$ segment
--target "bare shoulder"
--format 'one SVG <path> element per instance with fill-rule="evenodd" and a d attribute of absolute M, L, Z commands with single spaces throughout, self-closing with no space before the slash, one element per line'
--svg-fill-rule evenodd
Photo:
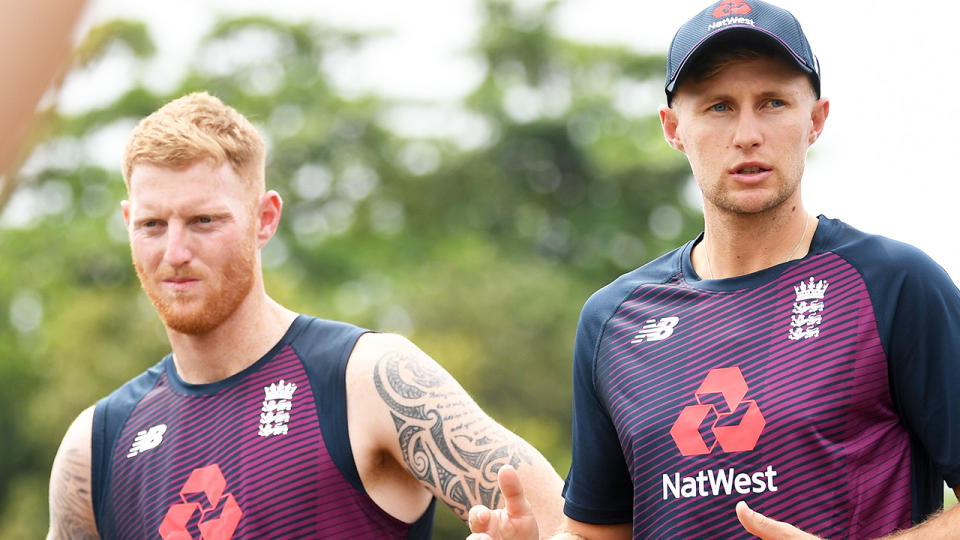
<path fill-rule="evenodd" d="M 371 369 L 384 355 L 389 354 L 426 355 L 415 344 L 405 337 L 397 334 L 371 332 L 362 335 L 358 340 L 350 359 L 350 365 Z"/>
<path fill-rule="evenodd" d="M 385 404 L 392 410 L 396 410 L 389 389 L 391 380 L 395 382 L 402 378 L 401 372 L 415 376 L 413 380 L 418 384 L 418 389 L 408 388 L 404 392 L 419 394 L 425 397 L 429 394 L 437 398 L 436 389 L 443 388 L 466 396 L 465 392 L 456 381 L 440 365 L 408 339 L 400 335 L 384 333 L 367 333 L 359 339 L 350 358 L 347 368 L 346 381 L 348 392 L 365 400 L 372 400 L 376 407 L 380 407 Z"/>
<path fill-rule="evenodd" d="M 91 485 L 91 441 L 94 407 L 91 406 L 79 414 L 67 431 L 55 457 L 51 473 L 49 497 L 50 526 L 47 539 L 98 539 L 92 504 Z"/>
<path fill-rule="evenodd" d="M 383 412 L 389 412 L 391 431 L 403 418 L 433 414 L 439 418 L 441 409 L 452 409 L 455 405 L 468 408 L 474 413 L 482 413 L 460 384 L 439 364 L 405 337 L 393 334 L 366 334 L 359 340 L 348 365 L 347 374 L 348 389 L 361 388 L 356 394 Z"/>

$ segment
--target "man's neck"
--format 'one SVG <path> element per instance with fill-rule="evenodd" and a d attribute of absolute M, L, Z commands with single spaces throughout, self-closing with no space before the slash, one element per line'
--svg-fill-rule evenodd
<path fill-rule="evenodd" d="M 297 315 L 269 298 L 262 289 L 255 287 L 234 313 L 220 325 L 208 333 L 200 335 L 188 335 L 167 328 L 167 334 L 173 350 L 175 365 L 179 376 L 187 383 L 202 384 L 219 381 L 238 373 L 251 365 L 268 352 L 284 335 Z"/>
<path fill-rule="evenodd" d="M 759 271 L 806 255 L 817 224 L 817 219 L 806 212 L 800 202 L 793 204 L 787 202 L 779 207 L 760 214 L 733 214 L 729 212 L 705 211 L 705 226 L 704 239 L 694 248 L 693 263 L 698 274 L 705 279 L 719 279 L 740 276 Z"/>

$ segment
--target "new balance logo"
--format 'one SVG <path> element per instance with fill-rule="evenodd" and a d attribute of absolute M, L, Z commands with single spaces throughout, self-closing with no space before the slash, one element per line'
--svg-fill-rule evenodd
<path fill-rule="evenodd" d="M 646 341 L 650 342 L 663 340 L 671 336 L 679 321 L 679 317 L 665 317 L 658 320 L 654 319 L 647 320 L 631 342 L 633 344 L 641 343 Z"/>
<path fill-rule="evenodd" d="M 126 456 L 128 459 L 136 456 L 146 451 L 154 448 L 160 445 L 163 439 L 163 436 L 167 428 L 167 424 L 160 424 L 145 430 L 139 431 L 136 436 Z"/>

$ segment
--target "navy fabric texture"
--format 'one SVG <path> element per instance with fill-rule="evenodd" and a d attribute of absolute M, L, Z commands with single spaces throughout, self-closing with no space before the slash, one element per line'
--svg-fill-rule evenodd
<path fill-rule="evenodd" d="M 864 232 L 822 216 L 806 257 L 733 279 L 704 280 L 693 271 L 689 254 L 699 238 L 610 283 L 587 300 L 579 321 L 574 354 L 573 460 L 564 490 L 566 515 L 578 521 L 599 524 L 634 522 L 635 537 L 710 536 L 709 530 L 736 538 L 733 498 L 701 497 L 695 485 L 674 488 L 670 474 L 663 474 L 662 497 L 658 482 L 662 472 L 703 470 L 712 467 L 775 463 L 781 476 L 768 478 L 772 490 L 756 484 L 748 499 L 781 512 L 797 511 L 800 523 L 836 536 L 867 534 L 871 526 L 901 528 L 920 521 L 942 506 L 942 483 L 960 486 L 960 398 L 951 387 L 960 377 L 960 292 L 943 269 L 915 247 Z M 741 405 L 756 403 L 767 419 L 755 447 L 726 450 L 712 442 L 709 423 L 699 428 L 706 451 L 681 450 L 671 427 L 680 410 L 705 408 L 708 395 L 691 394 L 705 380 L 702 372 L 732 364 L 738 366 L 749 389 Z M 680 336 L 654 343 L 647 330 L 665 315 L 679 316 L 667 332 Z M 637 376 L 637 370 L 654 369 L 672 347 L 684 347 L 670 371 Z M 820 312 L 800 316 L 814 303 L 801 302 L 802 289 L 822 286 Z M 861 504 L 851 499 L 875 497 L 875 519 L 846 514 Z M 794 385 L 789 376 L 773 384 L 777 371 L 807 370 Z M 869 485 L 877 471 L 887 471 L 889 488 Z M 819 477 L 831 470 L 855 467 L 829 482 Z M 744 342 L 758 328 L 770 328 L 771 335 Z M 647 515 L 654 506 L 664 512 L 663 523 Z M 804 512 L 803 505 L 825 509 L 819 517 Z M 699 319 L 697 342 L 685 335 Z M 805 281 L 814 276 L 830 276 L 825 285 Z M 654 399 L 654 388 L 671 385 L 671 390 Z M 803 500 L 789 501 L 801 488 L 810 492 Z M 854 422 L 862 422 L 863 437 L 849 429 Z M 633 394 L 623 384 L 648 384 Z M 636 419 L 627 419 L 631 408 L 645 411 Z M 700 356 L 713 364 L 698 367 Z"/>

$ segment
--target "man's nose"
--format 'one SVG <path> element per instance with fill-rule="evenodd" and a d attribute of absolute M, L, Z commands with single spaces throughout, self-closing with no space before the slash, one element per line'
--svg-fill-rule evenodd
<path fill-rule="evenodd" d="M 192 258 L 192 250 L 189 245 L 189 235 L 185 228 L 181 225 L 172 223 L 168 226 L 167 237 L 167 241 L 163 259 L 165 263 L 173 267 L 179 267 L 189 263 Z"/>
<path fill-rule="evenodd" d="M 733 144 L 741 149 L 747 149 L 759 146 L 763 141 L 763 136 L 759 120 L 753 111 L 748 110 L 738 114 L 736 129 L 734 136 Z"/>

